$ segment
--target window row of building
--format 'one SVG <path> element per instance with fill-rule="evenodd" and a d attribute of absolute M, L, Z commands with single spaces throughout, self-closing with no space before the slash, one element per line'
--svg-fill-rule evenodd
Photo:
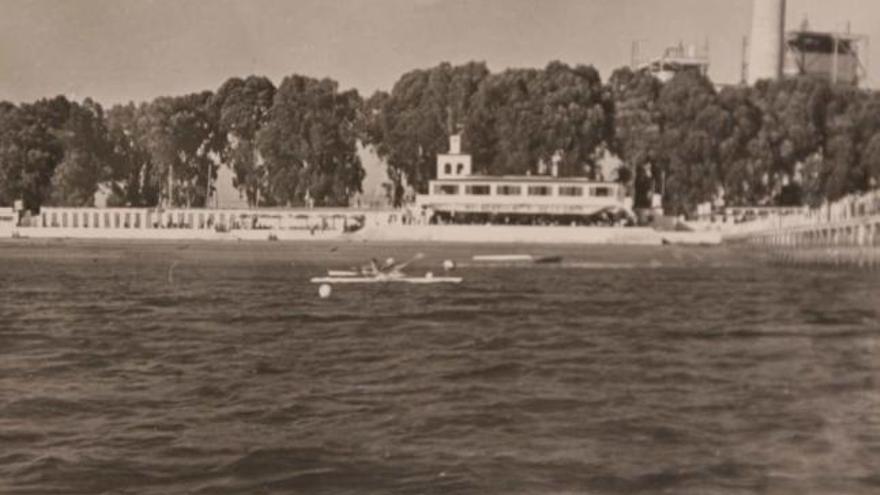
<path fill-rule="evenodd" d="M 587 186 L 575 185 L 552 185 L 542 184 L 524 185 L 502 184 L 469 184 L 434 182 L 432 191 L 433 195 L 458 195 L 462 194 L 470 196 L 520 196 L 524 195 L 531 196 L 592 197 L 610 197 L 615 195 L 615 186 L 609 185 L 591 185 Z"/>

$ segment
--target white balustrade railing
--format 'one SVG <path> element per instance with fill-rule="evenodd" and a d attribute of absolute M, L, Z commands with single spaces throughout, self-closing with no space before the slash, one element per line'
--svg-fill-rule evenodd
<path fill-rule="evenodd" d="M 837 201 L 812 209 L 804 209 L 797 213 L 787 211 L 783 214 L 774 213 L 774 209 L 763 209 L 771 211 L 764 216 L 751 220 L 737 222 L 728 217 L 726 221 L 714 222 L 699 222 L 692 224 L 701 230 L 718 230 L 729 236 L 745 235 L 765 231 L 835 224 L 856 220 L 872 216 L 880 215 L 880 190 L 873 190 L 865 193 L 849 195 Z M 761 208 L 755 208 L 754 211 L 761 211 Z"/>

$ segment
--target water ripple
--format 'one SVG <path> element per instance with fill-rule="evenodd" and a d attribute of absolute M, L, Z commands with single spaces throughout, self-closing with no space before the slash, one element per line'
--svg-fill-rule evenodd
<path fill-rule="evenodd" d="M 174 244 L 51 243 L 0 245 L 0 424 L 0 493 L 202 493 L 415 493 L 712 493 L 875 493 L 880 485 L 875 468 L 880 462 L 880 359 L 880 279 L 871 273 L 798 270 L 750 265 L 728 248 L 695 252 L 680 248 L 590 248 L 536 247 L 536 254 L 563 254 L 567 262 L 559 266 L 490 267 L 461 263 L 465 283 L 456 287 L 336 287 L 330 299 L 319 299 L 308 279 L 330 266 L 348 267 L 391 250 L 402 260 L 422 250 L 427 256 L 411 270 L 438 272 L 441 259 L 469 260 L 475 247 L 247 244 Z"/>

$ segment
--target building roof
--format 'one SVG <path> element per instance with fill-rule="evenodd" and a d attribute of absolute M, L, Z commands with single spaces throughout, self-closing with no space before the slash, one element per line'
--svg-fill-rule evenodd
<path fill-rule="evenodd" d="M 834 52 L 835 43 L 839 54 L 850 54 L 853 50 L 853 45 L 863 37 L 858 35 L 813 31 L 791 31 L 786 33 L 788 46 L 804 51 L 814 53 L 825 53 L 829 54 Z"/>
<path fill-rule="evenodd" d="M 571 183 L 601 185 L 619 185 L 619 183 L 610 181 L 597 181 L 584 177 L 557 177 L 546 175 L 505 175 L 501 176 L 483 175 L 471 175 L 436 179 L 436 181 L 451 182 L 513 182 L 522 183 L 526 182 L 541 183 Z"/>

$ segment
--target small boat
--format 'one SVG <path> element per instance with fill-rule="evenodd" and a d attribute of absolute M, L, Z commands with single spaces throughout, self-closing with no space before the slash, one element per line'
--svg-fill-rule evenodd
<path fill-rule="evenodd" d="M 473 255 L 473 261 L 490 262 L 532 262 L 534 258 L 532 255 L 525 254 L 525 255 L 514 254 L 512 255 Z"/>
<path fill-rule="evenodd" d="M 416 284 L 461 283 L 462 277 L 434 276 L 432 272 L 428 272 L 423 276 L 408 276 L 400 270 L 425 256 L 419 253 L 407 262 L 394 264 L 393 260 L 380 269 L 373 260 L 373 269 L 376 273 L 370 273 L 367 269 L 361 270 L 328 270 L 328 276 L 310 278 L 310 282 L 323 284 L 346 283 L 387 283 L 394 282 Z"/>
<path fill-rule="evenodd" d="M 328 277 L 357 277 L 361 273 L 359 271 L 351 270 L 328 270 Z"/>
<path fill-rule="evenodd" d="M 481 262 L 498 263 L 558 263 L 562 261 L 562 256 L 555 255 L 547 256 L 537 256 L 526 254 L 511 254 L 509 255 L 476 255 L 472 257 L 473 261 Z"/>
<path fill-rule="evenodd" d="M 382 275 L 378 276 L 348 276 L 336 277 L 332 276 L 322 277 L 315 277 L 310 280 L 311 283 L 318 283 L 335 284 L 344 283 L 348 284 L 353 283 L 390 283 L 394 282 L 398 283 L 421 284 L 454 283 L 454 284 L 461 283 L 463 279 L 460 277 L 444 277 L 425 275 L 427 276 L 391 276 Z"/>
<path fill-rule="evenodd" d="M 562 260 L 562 256 L 554 255 L 549 256 L 543 256 L 535 257 L 533 260 L 534 263 L 560 263 Z"/>

